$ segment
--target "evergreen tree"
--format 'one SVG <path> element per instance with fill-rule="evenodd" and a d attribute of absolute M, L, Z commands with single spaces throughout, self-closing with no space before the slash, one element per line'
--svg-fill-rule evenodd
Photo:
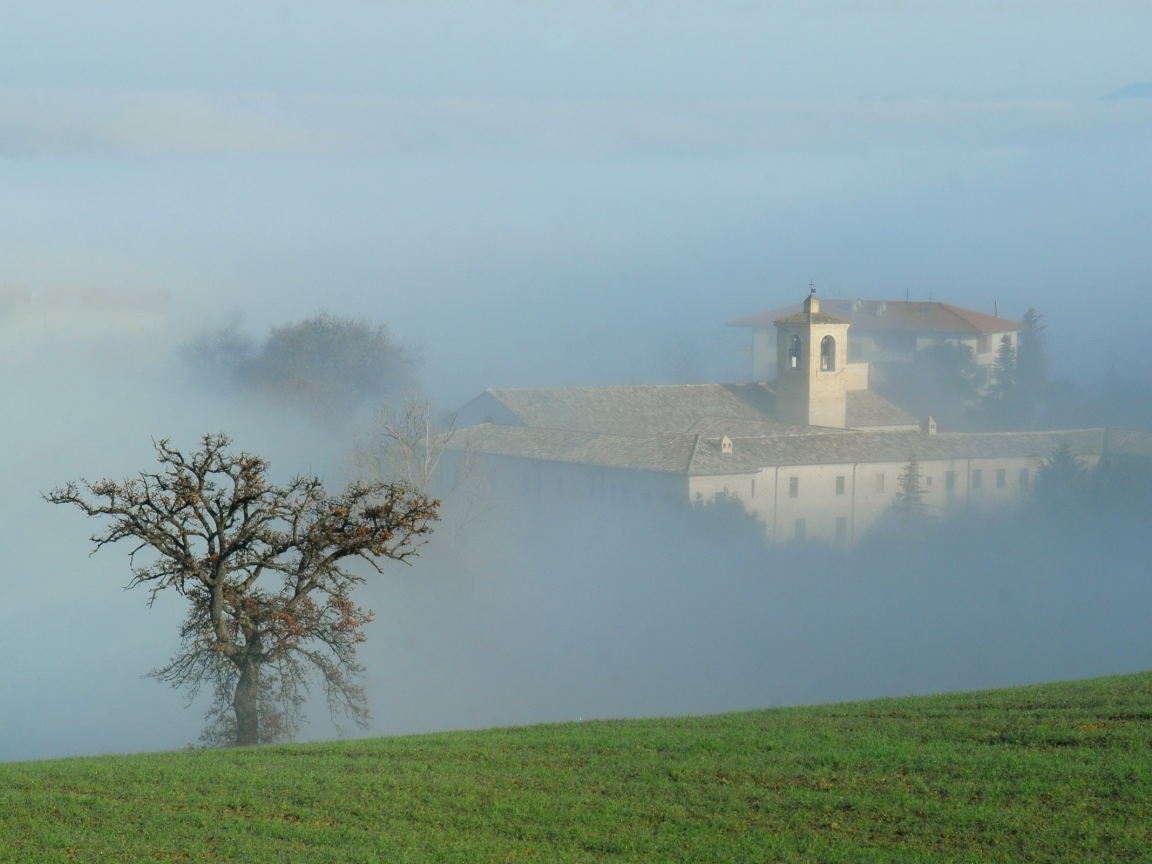
<path fill-rule="evenodd" d="M 1020 418 L 1020 409 L 1016 351 L 1009 335 L 1005 334 L 1002 338 L 992 369 L 992 380 L 985 397 L 986 413 L 997 426 L 1013 426 Z"/>
<path fill-rule="evenodd" d="M 992 387 L 990 392 L 995 394 L 1002 400 L 1010 400 L 1016 398 L 1018 386 L 1018 372 L 1017 355 L 1009 335 L 1005 334 L 1002 338 L 992 369 Z"/>
<path fill-rule="evenodd" d="M 918 461 L 914 455 L 910 455 L 909 460 L 898 479 L 899 492 L 896 496 L 893 506 L 905 524 L 919 523 L 924 521 L 928 515 L 928 505 L 924 500 L 926 490 L 922 486 L 920 469 Z"/>
<path fill-rule="evenodd" d="M 1022 319 L 1026 328 L 1018 333 L 1018 346 L 1016 358 L 1016 380 L 1020 399 L 1026 412 L 1032 415 L 1036 406 L 1042 399 L 1048 384 L 1048 362 L 1045 350 L 1047 326 L 1041 323 L 1044 316 L 1033 307 L 1029 307 Z"/>
<path fill-rule="evenodd" d="M 1018 335 L 1018 345 L 1016 361 L 1016 375 L 1018 386 L 1023 390 L 1038 394 L 1048 384 L 1048 361 L 1046 355 L 1046 325 L 1041 323 L 1044 316 L 1033 307 L 1029 307 L 1022 319 L 1025 327 Z"/>
<path fill-rule="evenodd" d="M 1047 509 L 1062 513 L 1071 513 L 1083 508 L 1089 503 L 1090 483 L 1089 473 L 1079 461 L 1068 443 L 1060 445 L 1048 459 L 1037 471 L 1032 493 L 1036 502 Z"/>

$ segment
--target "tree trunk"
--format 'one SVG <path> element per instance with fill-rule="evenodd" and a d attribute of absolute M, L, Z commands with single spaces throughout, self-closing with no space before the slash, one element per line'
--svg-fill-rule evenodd
<path fill-rule="evenodd" d="M 259 744 L 259 725 L 258 702 L 260 664 L 248 661 L 241 667 L 239 680 L 236 687 L 233 702 L 236 720 L 236 746 L 247 746 Z"/>

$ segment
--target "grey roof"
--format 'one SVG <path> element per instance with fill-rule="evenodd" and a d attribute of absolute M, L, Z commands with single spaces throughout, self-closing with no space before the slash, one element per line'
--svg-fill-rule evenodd
<path fill-rule="evenodd" d="M 725 434 L 731 438 L 742 437 L 757 437 L 787 435 L 801 435 L 826 434 L 831 430 L 826 427 L 807 426 L 783 424 L 766 418 L 761 420 L 747 420 L 738 418 L 718 417 L 709 416 L 701 418 L 685 431 L 705 437 L 719 437 Z"/>
<path fill-rule="evenodd" d="M 461 426 L 491 422 L 567 431 L 591 432 L 623 436 L 646 437 L 663 433 L 750 435 L 809 435 L 823 430 L 780 423 L 775 420 L 775 392 L 766 384 L 698 384 L 694 385 L 651 385 L 551 388 L 490 389 L 459 412 Z M 871 391 L 852 391 L 847 396 L 848 427 L 916 426 L 918 421 Z M 494 407 L 509 413 L 501 417 Z"/>
<path fill-rule="evenodd" d="M 495 424 L 482 424 L 459 431 L 448 444 L 449 449 L 494 455 L 665 473 L 687 473 L 697 439 L 695 435 L 663 434 L 645 438 Z"/>
<path fill-rule="evenodd" d="M 766 467 L 796 465 L 906 462 L 912 456 L 923 461 L 1009 458 L 1014 457 L 1048 457 L 1066 442 L 1077 456 L 1101 455 L 1104 444 L 1104 429 L 1038 432 L 978 433 L 943 433 L 932 435 L 917 431 L 901 432 L 882 431 L 824 435 L 802 438 L 757 438 L 733 439 L 732 454 L 721 454 L 718 440 L 701 440 L 692 467 L 692 474 L 717 474 L 750 473 Z M 1152 434 L 1144 433 L 1151 440 Z"/>
<path fill-rule="evenodd" d="M 512 389 L 489 389 L 489 393 L 521 419 L 527 426 L 559 430 L 593 432 L 626 436 L 645 437 L 668 432 L 686 432 L 703 417 L 718 417 L 758 421 L 772 420 L 761 408 L 737 394 L 742 392 L 741 385 L 698 384 Z"/>
<path fill-rule="evenodd" d="M 1138 431 L 1109 429 L 1106 433 L 1106 452 L 1116 454 L 1147 456 L 1152 456 L 1152 435 L 1147 432 Z"/>
<path fill-rule="evenodd" d="M 829 431 L 806 435 L 733 437 L 733 453 L 721 454 L 720 438 L 683 434 L 667 434 L 646 438 L 486 424 L 461 431 L 450 446 L 454 449 L 505 456 L 666 473 L 697 475 L 747 474 L 774 466 L 905 462 L 911 455 L 923 461 L 1031 457 L 1046 458 L 1066 442 L 1078 456 L 1100 455 L 1104 451 L 1106 432 L 1102 429 L 1032 432 L 986 433 L 860 432 Z M 1152 433 L 1107 431 L 1109 452 L 1138 452 L 1152 454 Z"/>
<path fill-rule="evenodd" d="M 904 426 L 919 427 L 917 419 L 871 390 L 857 390 L 846 393 L 846 425 L 852 429 L 881 427 Z"/>

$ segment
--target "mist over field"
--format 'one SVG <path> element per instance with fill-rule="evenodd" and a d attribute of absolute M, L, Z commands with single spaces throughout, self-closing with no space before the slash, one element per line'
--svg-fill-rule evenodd
<path fill-rule="evenodd" d="M 492 387 L 745 380 L 751 369 L 729 320 L 799 300 L 813 279 L 822 296 L 933 299 L 1017 319 L 1029 305 L 1044 312 L 1053 379 L 1068 378 L 1085 398 L 1073 420 L 1152 428 L 1152 206 L 1152 101 L 1138 85 L 1151 80 L 1152 7 L 1139 3 L 877 5 L 701 3 L 284 3 L 118 4 L 0 3 L 0 476 L 0 585 L 0 760 L 182 746 L 197 739 L 206 707 L 143 677 L 176 650 L 181 601 L 128 591 L 127 546 L 87 557 L 95 525 L 40 496 L 69 479 L 127 476 L 151 467 L 153 437 L 191 448 L 202 433 L 226 429 L 239 447 L 269 457 L 277 480 L 311 469 L 338 486 L 374 406 L 334 419 L 259 400 L 193 372 L 179 350 L 204 331 L 230 324 L 254 339 L 321 310 L 384 325 L 413 357 L 412 378 L 445 411 Z M 767 549 L 739 525 L 712 525 L 689 509 L 525 511 L 507 500 L 461 533 L 439 532 L 413 567 L 390 566 L 357 596 L 378 613 L 362 653 L 377 734 L 607 716 L 687 713 L 978 687 L 1131 671 L 1152 665 L 1145 517 L 1067 525 L 1006 520 L 949 525 L 921 540 L 869 544 L 852 554 Z M 312 705 L 305 738 L 335 735 L 322 705 Z"/>

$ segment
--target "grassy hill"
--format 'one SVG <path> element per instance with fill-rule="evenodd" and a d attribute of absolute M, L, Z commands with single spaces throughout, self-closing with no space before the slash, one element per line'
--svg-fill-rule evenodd
<path fill-rule="evenodd" d="M 325 744 L 74 759 L 0 765 L 0 861 L 65 861 L 423 862 L 602 861 L 764 862 L 769 861 L 1152 861 L 1152 672 L 1135 675 L 994 691 L 661 720 L 589 722 Z"/>

